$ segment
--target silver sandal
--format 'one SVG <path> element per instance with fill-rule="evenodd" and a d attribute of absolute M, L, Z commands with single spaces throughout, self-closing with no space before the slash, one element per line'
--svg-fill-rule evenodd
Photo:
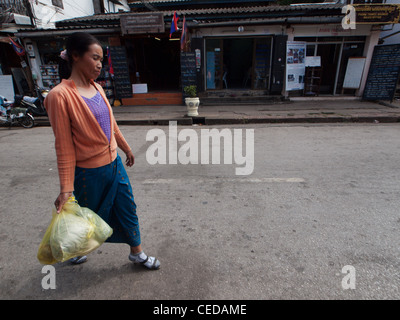
<path fill-rule="evenodd" d="M 132 255 L 129 255 L 129 260 L 130 260 L 136 264 L 142 265 L 151 270 L 158 270 L 160 267 L 160 263 L 158 259 L 154 257 L 153 256 L 154 261 L 153 262 L 150 266 L 146 265 L 145 265 L 151 257 L 147 256 L 145 260 L 141 261 L 136 260 Z"/>
<path fill-rule="evenodd" d="M 87 256 L 79 256 L 69 259 L 69 262 L 72 264 L 79 264 L 83 263 L 87 261 Z"/>

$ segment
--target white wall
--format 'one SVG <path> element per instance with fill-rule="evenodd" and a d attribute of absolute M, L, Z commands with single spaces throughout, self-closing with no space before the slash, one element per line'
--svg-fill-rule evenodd
<path fill-rule="evenodd" d="M 34 15 L 36 18 L 37 28 L 55 28 L 55 22 L 62 20 L 86 16 L 90 16 L 94 14 L 93 0 L 63 0 L 63 9 L 53 5 L 51 0 L 32 0 L 32 8 Z M 108 0 L 103 0 L 104 4 L 105 12 L 108 13 L 118 12 L 120 10 L 129 11 L 130 9 L 126 0 L 119 0 L 124 5 L 117 5 Z"/>
<path fill-rule="evenodd" d="M 63 9 L 53 5 L 51 0 L 35 0 L 31 2 L 32 4 L 32 8 L 34 15 L 36 18 L 37 28 L 55 28 L 55 22 L 61 20 L 69 19 L 77 17 L 88 16 L 94 14 L 93 3 L 91 0 L 63 0 Z"/>
<path fill-rule="evenodd" d="M 120 6 L 122 5 L 117 5 L 108 0 L 103 0 L 106 13 L 109 12 L 118 12 L 119 10 L 130 11 L 130 9 L 128 5 L 128 1 L 126 0 L 120 0 L 118 1 L 124 5 Z"/>

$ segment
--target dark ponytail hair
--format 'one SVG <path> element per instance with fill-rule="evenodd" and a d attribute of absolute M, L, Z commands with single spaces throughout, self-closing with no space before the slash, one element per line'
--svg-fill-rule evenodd
<path fill-rule="evenodd" d="M 90 46 L 94 44 L 102 45 L 93 35 L 85 32 L 75 32 L 67 39 L 66 46 L 67 56 L 68 60 L 63 60 L 65 59 L 60 58 L 59 65 L 59 74 L 61 79 L 67 79 L 70 77 L 72 70 L 73 58 L 73 54 L 76 53 L 80 56 L 82 56 L 88 51 Z"/>

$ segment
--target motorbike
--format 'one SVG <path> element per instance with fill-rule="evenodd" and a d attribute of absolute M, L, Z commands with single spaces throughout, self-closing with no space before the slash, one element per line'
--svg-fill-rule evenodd
<path fill-rule="evenodd" d="M 15 106 L 21 107 L 23 108 L 27 108 L 29 113 L 34 116 L 47 116 L 47 112 L 44 106 L 44 100 L 47 95 L 49 91 L 39 87 L 36 87 L 36 89 L 37 97 L 24 96 L 20 95 L 16 95 L 15 98 L 14 102 Z"/>
<path fill-rule="evenodd" d="M 22 125 L 25 128 L 32 128 L 34 125 L 34 117 L 29 112 L 27 108 L 16 106 L 13 101 L 9 101 L 4 97 L 0 95 L 0 123 L 7 124 L 9 125 L 9 129 L 15 123 Z"/>

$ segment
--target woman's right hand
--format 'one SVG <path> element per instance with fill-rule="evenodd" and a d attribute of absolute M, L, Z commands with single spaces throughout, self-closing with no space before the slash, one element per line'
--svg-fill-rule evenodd
<path fill-rule="evenodd" d="M 74 192 L 63 192 L 65 193 L 60 193 L 55 202 L 56 203 L 54 203 L 58 214 L 61 210 L 64 204 L 68 201 L 69 197 L 71 197 L 73 193 Z"/>

